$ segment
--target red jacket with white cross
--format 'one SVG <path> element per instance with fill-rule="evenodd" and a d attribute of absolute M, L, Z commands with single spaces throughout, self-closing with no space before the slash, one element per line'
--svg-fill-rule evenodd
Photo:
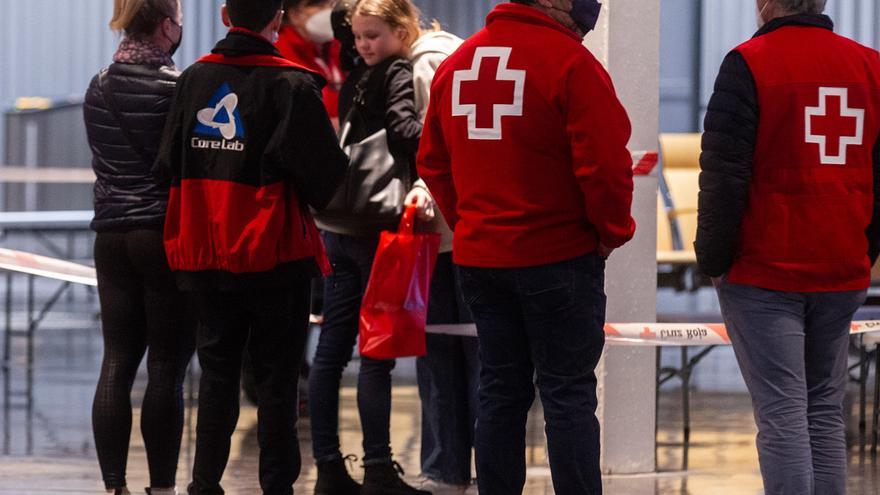
<path fill-rule="evenodd" d="M 456 263 L 465 266 L 503 268 L 535 266 L 568 260 L 595 251 L 599 243 L 614 249 L 631 240 L 636 227 L 630 212 L 633 188 L 631 155 L 626 147 L 631 134 L 630 121 L 613 88 L 609 75 L 573 32 L 537 10 L 527 6 L 507 3 L 497 6 L 488 17 L 486 27 L 471 38 L 439 68 L 432 87 L 431 98 L 418 157 L 418 169 L 455 233 L 454 256 Z"/>

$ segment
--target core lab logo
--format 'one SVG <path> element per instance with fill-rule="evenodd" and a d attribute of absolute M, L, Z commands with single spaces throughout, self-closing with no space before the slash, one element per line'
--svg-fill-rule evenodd
<path fill-rule="evenodd" d="M 207 107 L 197 113 L 197 123 L 194 129 L 195 134 L 208 137 L 221 138 L 221 140 L 202 139 L 198 137 L 192 137 L 192 147 L 198 149 L 218 149 L 232 151 L 244 151 L 244 143 L 239 140 L 244 138 L 244 128 L 238 108 L 239 99 L 237 95 L 232 92 L 228 84 L 224 83 L 215 93 L 210 100 Z"/>

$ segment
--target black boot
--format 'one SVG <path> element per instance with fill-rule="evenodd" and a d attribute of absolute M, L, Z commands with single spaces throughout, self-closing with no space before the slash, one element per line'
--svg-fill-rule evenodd
<path fill-rule="evenodd" d="M 331 461 L 324 462 L 317 465 L 318 471 L 318 476 L 314 491 L 314 495 L 359 495 L 361 492 L 361 486 L 352 479 L 346 468 L 346 460 L 357 460 L 356 456 L 350 455 L 344 458 L 340 457 Z"/>
<path fill-rule="evenodd" d="M 390 461 L 386 463 L 374 464 L 365 466 L 365 475 L 364 484 L 360 494 L 365 495 L 432 495 L 431 492 L 417 489 L 407 484 L 401 477 L 405 473 L 396 461 Z"/>

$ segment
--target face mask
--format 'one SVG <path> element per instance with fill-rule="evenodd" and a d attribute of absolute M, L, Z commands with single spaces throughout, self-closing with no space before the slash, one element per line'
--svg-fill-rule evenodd
<path fill-rule="evenodd" d="M 275 45 L 279 42 L 280 36 L 278 31 L 273 31 L 272 33 L 270 42 L 274 45 Z"/>
<path fill-rule="evenodd" d="M 586 34 L 594 30 L 598 21 L 602 6 L 597 0 L 573 0 L 572 8 L 570 15 L 575 24 Z"/>
<path fill-rule="evenodd" d="M 176 42 L 169 39 L 169 41 L 172 41 L 172 44 L 169 51 L 169 54 L 172 58 L 178 50 L 181 45 L 183 36 L 183 24 L 174 24 L 179 28 L 180 32 L 178 39 Z"/>
<path fill-rule="evenodd" d="M 333 25 L 331 21 L 332 9 L 324 9 L 311 16 L 307 21 L 305 27 L 309 37 L 315 44 L 326 44 L 334 39 Z"/>

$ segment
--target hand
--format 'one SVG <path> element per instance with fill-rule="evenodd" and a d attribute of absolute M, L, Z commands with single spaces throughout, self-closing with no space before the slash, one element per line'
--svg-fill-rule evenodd
<path fill-rule="evenodd" d="M 416 207 L 418 218 L 423 221 L 428 222 L 432 221 L 435 217 L 435 212 L 434 201 L 427 189 L 417 186 L 410 191 L 405 200 L 405 205 L 415 205 Z"/>
<path fill-rule="evenodd" d="M 615 250 L 615 248 L 610 248 L 601 243 L 600 243 L 597 249 L 598 253 L 602 258 L 607 260 Z"/>

